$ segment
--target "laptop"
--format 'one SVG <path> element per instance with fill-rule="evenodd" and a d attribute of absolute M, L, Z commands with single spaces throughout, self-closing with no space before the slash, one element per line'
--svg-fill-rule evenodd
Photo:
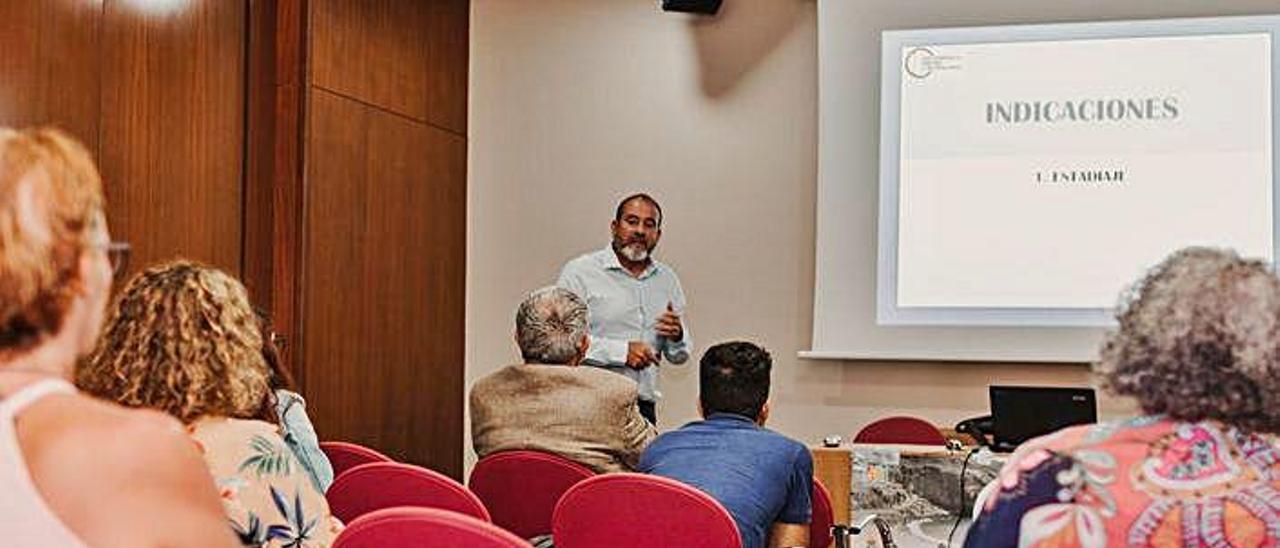
<path fill-rule="evenodd" d="M 1092 388 L 1069 388 L 1014 386 L 989 386 L 989 394 L 993 425 L 993 449 L 1000 451 L 1011 451 L 1020 444 L 1030 439 L 1056 431 L 1064 427 L 1097 422 L 1096 397 Z"/>

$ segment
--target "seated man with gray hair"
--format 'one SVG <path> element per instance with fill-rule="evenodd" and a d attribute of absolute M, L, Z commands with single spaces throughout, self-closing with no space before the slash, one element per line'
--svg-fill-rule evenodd
<path fill-rule="evenodd" d="M 469 392 L 473 447 L 480 458 L 498 451 L 522 449 L 553 453 L 583 464 L 598 472 L 633 471 L 643 450 L 656 435 L 656 430 L 640 413 L 637 406 L 637 386 L 634 381 L 602 369 L 578 366 L 588 351 L 588 308 L 584 301 L 571 291 L 549 286 L 531 293 L 519 307 L 516 316 L 516 338 L 524 363 L 508 366 L 477 381 Z"/>

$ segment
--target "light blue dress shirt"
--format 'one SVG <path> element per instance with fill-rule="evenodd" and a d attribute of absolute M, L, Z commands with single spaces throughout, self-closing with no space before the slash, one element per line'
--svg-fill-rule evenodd
<path fill-rule="evenodd" d="M 674 271 L 666 265 L 654 260 L 639 277 L 633 277 L 622 265 L 612 248 L 607 246 L 602 250 L 586 254 L 569 261 L 562 269 L 557 285 L 575 292 L 587 302 L 590 313 L 589 329 L 590 346 L 584 363 L 608 369 L 623 374 L 637 382 L 640 400 L 657 401 L 662 395 L 657 389 L 657 366 L 650 366 L 638 371 L 626 366 L 629 341 L 647 341 L 668 363 L 681 364 L 687 361 L 692 343 L 690 331 L 683 317 L 686 301 L 681 285 Z M 683 332 L 682 341 L 676 342 L 656 334 L 657 321 L 666 310 L 668 302 L 681 317 Z"/>
<path fill-rule="evenodd" d="M 325 493 L 334 480 L 334 471 L 330 462 L 319 446 L 318 437 L 305 409 L 305 401 L 299 394 L 283 389 L 276 389 L 276 410 L 282 429 L 282 436 L 288 446 L 308 474 L 313 484 L 321 493 Z"/>

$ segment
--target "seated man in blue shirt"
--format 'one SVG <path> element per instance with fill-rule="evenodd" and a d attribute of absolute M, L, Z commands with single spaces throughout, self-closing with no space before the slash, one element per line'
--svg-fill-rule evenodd
<path fill-rule="evenodd" d="M 768 397 L 770 384 L 771 356 L 763 349 L 746 341 L 718 344 L 706 351 L 700 363 L 700 410 L 704 419 L 659 436 L 642 455 L 638 468 L 641 472 L 672 478 L 702 490 L 720 502 L 732 516 L 741 535 L 744 548 L 784 547 L 804 547 L 808 542 L 811 513 L 812 459 L 806 446 L 763 427 L 769 413 Z"/>

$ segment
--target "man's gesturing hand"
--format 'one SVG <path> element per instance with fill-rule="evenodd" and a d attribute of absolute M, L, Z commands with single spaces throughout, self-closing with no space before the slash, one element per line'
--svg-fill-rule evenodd
<path fill-rule="evenodd" d="M 657 319 L 656 331 L 658 335 L 665 337 L 675 342 L 680 342 L 683 338 L 683 329 L 680 317 L 675 311 L 671 303 L 669 301 L 666 311 Z"/>
<path fill-rule="evenodd" d="M 656 365 L 658 358 L 654 348 L 647 343 L 640 341 L 630 341 L 628 345 L 628 352 L 626 365 L 634 369 L 639 370 L 652 365 Z"/>

